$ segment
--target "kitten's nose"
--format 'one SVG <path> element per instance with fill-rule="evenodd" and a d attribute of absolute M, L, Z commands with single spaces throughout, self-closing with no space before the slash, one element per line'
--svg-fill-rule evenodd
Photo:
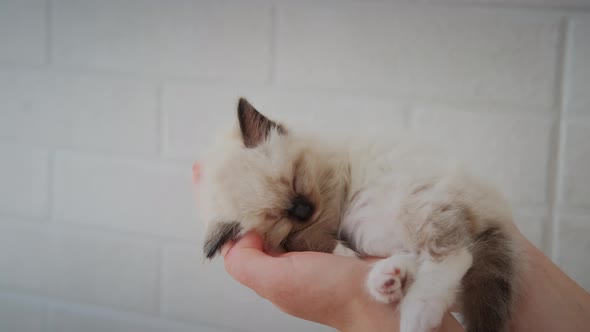
<path fill-rule="evenodd" d="M 288 211 L 290 217 L 298 221 L 303 222 L 308 221 L 314 213 L 314 207 L 312 203 L 306 198 L 302 196 L 297 196 L 293 201 L 292 206 Z"/>

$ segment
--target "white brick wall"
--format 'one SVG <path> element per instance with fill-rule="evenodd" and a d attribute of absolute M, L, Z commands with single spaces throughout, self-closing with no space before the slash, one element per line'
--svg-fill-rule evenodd
<path fill-rule="evenodd" d="M 137 160 L 88 155 L 67 152 L 56 154 L 54 166 L 53 215 L 51 219 L 81 224 L 100 226 L 118 230 L 149 234 L 157 236 L 173 236 L 187 240 L 199 239 L 202 229 L 201 225 L 195 222 L 195 215 L 193 207 L 193 194 L 190 168 L 189 164 L 175 164 L 153 160 Z"/>
<path fill-rule="evenodd" d="M 50 261 L 51 233 L 47 231 L 49 226 L 45 223 L 40 224 L 26 223 L 22 220 L 11 218 L 2 217 L 0 220 L 0 268 L 3 272 L 0 275 L 0 288 L 5 289 L 16 290 L 35 294 L 46 295 L 47 293 L 51 265 Z"/>
<path fill-rule="evenodd" d="M 47 46 L 49 42 L 47 39 L 46 0 L 2 0 L 0 14 L 0 50 L 0 61 L 13 64 L 24 64 L 37 65 L 46 63 L 47 55 Z"/>
<path fill-rule="evenodd" d="M 50 71 L 20 71 L 0 71 L 0 104 L 3 111 L 0 115 L 0 137 L 37 146 L 46 146 L 54 148 L 74 148 L 128 154 L 156 155 L 158 150 L 157 86 L 140 80 L 130 80 L 122 78 L 112 79 L 82 75 L 66 75 Z"/>
<path fill-rule="evenodd" d="M 559 26 L 559 16 L 498 9 L 446 8 L 414 7 L 386 4 L 368 4 L 360 2 L 350 6 L 336 6 L 337 1 L 313 6 L 310 2 L 281 6 L 277 36 L 277 82 L 286 86 L 310 85 L 331 88 L 344 88 L 370 91 L 374 90 L 402 95 L 482 101 L 494 101 L 551 106 L 555 92 L 555 70 L 550 70 L 556 63 Z"/>
<path fill-rule="evenodd" d="M 43 330 L 45 321 L 47 314 L 47 309 L 45 304 L 37 300 L 24 299 L 17 296 L 12 296 L 2 294 L 4 295 L 0 295 L 0 331 L 7 331 L 30 332 L 37 332 Z"/>
<path fill-rule="evenodd" d="M 172 319 L 177 319 L 185 321 L 202 322 L 227 327 L 241 328 L 246 327 L 254 331 L 292 331 L 322 330 L 319 325 L 304 321 L 282 314 L 267 301 L 259 297 L 252 291 L 242 286 L 224 273 L 222 261 L 216 261 L 212 264 L 203 264 L 201 250 L 198 246 L 165 246 L 162 256 L 163 261 L 161 278 L 161 299 L 163 315 Z"/>
<path fill-rule="evenodd" d="M 394 1 L 170 0 L 0 0 L 0 291 L 0 331 L 37 332 L 112 331 L 328 331 L 323 327 L 287 316 L 225 275 L 220 261 L 204 265 L 199 251 L 202 232 L 193 204 L 190 169 L 218 128 L 233 120 L 236 95 L 246 95 L 265 112 L 290 123 L 309 123 L 321 128 L 337 122 L 340 130 L 412 130 L 464 159 L 477 172 L 495 182 L 507 194 L 515 208 L 516 222 L 528 238 L 582 285 L 590 290 L 590 273 L 587 262 L 590 243 L 590 0 L 446 0 Z"/>
<path fill-rule="evenodd" d="M 551 121 L 548 116 L 523 113 L 514 111 L 503 112 L 499 109 L 479 111 L 472 108 L 468 111 L 456 111 L 429 106 L 415 110 L 412 126 L 426 138 L 442 147 L 450 154 L 456 155 L 478 174 L 484 175 L 499 186 L 512 202 L 525 205 L 536 204 L 542 205 L 547 203 L 547 168 L 548 164 Z"/>
<path fill-rule="evenodd" d="M 162 1 L 154 0 L 140 1 L 126 0 L 122 1 L 114 0 L 97 1 L 91 0 L 57 0 L 52 10 L 53 25 L 52 30 L 52 57 L 57 65 L 109 70 L 108 71 L 218 78 L 254 80 L 263 81 L 267 78 L 270 65 L 270 44 L 271 26 L 270 5 L 264 1 L 201 1 L 179 0 Z"/>
<path fill-rule="evenodd" d="M 0 211 L 31 217 L 41 217 L 47 214 L 48 206 L 48 194 L 47 190 L 48 182 L 48 155 L 46 151 L 40 149 L 17 145 L 13 145 L 0 143 L 0 154 L 2 158 L 0 165 Z"/>
<path fill-rule="evenodd" d="M 228 330 L 201 325 L 197 327 L 193 325 L 165 320 L 143 315 L 131 314 L 123 314 L 102 309 L 73 307 L 66 305 L 61 305 L 53 310 L 49 327 L 49 331 L 70 332 L 103 332 L 107 331 L 112 332 L 159 332 L 163 331 L 186 332 L 223 332 Z"/>

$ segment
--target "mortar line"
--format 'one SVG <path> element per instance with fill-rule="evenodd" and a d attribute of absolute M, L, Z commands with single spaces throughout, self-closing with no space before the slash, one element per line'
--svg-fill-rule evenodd
<path fill-rule="evenodd" d="M 554 262 L 557 260 L 559 241 L 559 226 L 558 209 L 560 197 L 561 179 L 561 173 L 563 169 L 564 145 L 565 141 L 563 137 L 565 133 L 563 129 L 565 114 L 567 107 L 566 93 L 567 89 L 567 75 L 568 49 L 571 43 L 569 39 L 571 33 L 569 17 L 565 16 L 561 18 L 560 30 L 559 51 L 557 59 L 556 74 L 556 106 L 558 110 L 554 119 L 554 124 L 551 144 L 549 172 L 548 176 L 549 180 L 548 194 L 549 204 L 549 218 L 550 224 L 548 228 L 549 236 L 545 236 L 545 244 L 550 247 L 551 258 Z"/>
<path fill-rule="evenodd" d="M 277 51 L 278 43 L 278 11 L 277 6 L 275 2 L 270 2 L 270 20 L 269 43 L 269 58 L 268 71 L 269 69 L 268 78 L 268 85 L 272 86 L 276 85 L 276 81 L 278 61 Z"/>
<path fill-rule="evenodd" d="M 52 17 L 53 5 L 52 0 L 45 0 L 45 21 L 46 19 L 45 26 L 45 36 L 46 40 L 45 51 L 46 52 L 45 59 L 45 65 L 51 65 L 53 62 L 53 54 L 52 56 L 53 48 L 53 36 L 52 31 L 53 21 Z"/>
<path fill-rule="evenodd" d="M 55 181 L 55 150 L 48 150 L 47 154 L 46 165 L 46 185 L 45 194 L 47 195 L 46 200 L 46 216 L 49 221 L 52 221 L 54 216 L 54 203 Z"/>
<path fill-rule="evenodd" d="M 155 111 L 156 123 L 155 131 L 156 137 L 156 154 L 159 159 L 164 159 L 166 142 L 166 134 L 164 129 L 165 127 L 165 115 L 163 109 L 163 85 L 164 85 L 162 81 L 158 81 L 156 84 L 156 92 L 155 90 L 156 107 Z"/>

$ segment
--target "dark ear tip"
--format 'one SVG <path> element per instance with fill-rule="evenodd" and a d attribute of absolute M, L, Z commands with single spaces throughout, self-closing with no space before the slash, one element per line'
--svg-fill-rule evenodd
<path fill-rule="evenodd" d="M 223 246 L 228 242 L 232 240 L 236 240 L 241 232 L 242 228 L 239 222 L 220 222 L 213 228 L 209 231 L 204 243 L 203 248 L 203 254 L 207 259 L 211 260 L 219 254 L 220 254 Z"/>
<path fill-rule="evenodd" d="M 203 254 L 207 260 L 212 261 L 217 255 L 221 253 L 222 246 L 226 243 L 224 243 L 225 239 L 215 239 L 217 240 L 213 243 L 212 243 L 208 241 L 203 247 Z"/>
<path fill-rule="evenodd" d="M 240 97 L 238 103 L 238 113 L 241 114 L 242 114 L 247 110 L 254 107 L 252 107 L 252 106 L 246 98 L 242 97 Z"/>
<path fill-rule="evenodd" d="M 204 251 L 204 255 L 206 259 L 210 261 L 213 260 L 218 253 L 217 251 L 212 251 L 205 248 Z"/>

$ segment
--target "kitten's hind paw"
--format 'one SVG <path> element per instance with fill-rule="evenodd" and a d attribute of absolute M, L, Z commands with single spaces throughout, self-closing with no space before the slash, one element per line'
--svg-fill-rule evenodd
<path fill-rule="evenodd" d="M 377 301 L 385 303 L 398 303 L 402 298 L 414 277 L 416 266 L 416 256 L 412 254 L 399 254 L 378 262 L 374 265 L 367 278 L 367 287 L 370 293 Z"/>

